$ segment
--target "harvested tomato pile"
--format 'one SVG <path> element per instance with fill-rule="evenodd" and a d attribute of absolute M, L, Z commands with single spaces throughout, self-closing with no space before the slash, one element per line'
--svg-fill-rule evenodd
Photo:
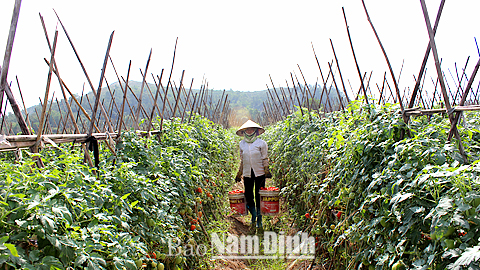
<path fill-rule="evenodd" d="M 260 190 L 275 191 L 279 191 L 279 188 L 275 187 L 270 187 L 264 188 L 266 187 L 261 187 Z"/>
<path fill-rule="evenodd" d="M 231 191 L 230 190 L 229 194 L 238 194 L 245 193 L 243 192 L 245 191 L 236 189 Z"/>

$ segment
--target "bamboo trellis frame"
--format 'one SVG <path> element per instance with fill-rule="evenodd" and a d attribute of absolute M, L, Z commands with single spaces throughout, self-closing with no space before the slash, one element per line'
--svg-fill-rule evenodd
<path fill-rule="evenodd" d="M 222 97 L 217 101 L 213 102 L 212 92 L 208 92 L 208 83 L 202 79 L 201 89 L 197 94 L 193 88 L 193 78 L 188 92 L 183 84 L 184 70 L 178 88 L 171 78 L 174 65 L 174 58 L 166 89 L 162 81 L 163 75 L 157 76 L 158 84 L 152 72 L 155 85 L 155 98 L 146 80 L 146 76 L 151 58 L 151 50 L 144 73 L 139 97 L 129 83 L 131 64 L 130 60 L 126 81 L 118 74 L 109 53 L 114 38 L 112 31 L 106 53 L 98 88 L 95 89 L 75 47 L 71 38 L 56 12 L 57 18 L 74 52 L 92 91 L 92 94 L 84 94 L 84 88 L 79 101 L 60 76 L 59 70 L 54 56 L 58 31 L 55 31 L 55 37 L 51 45 L 42 16 L 40 18 L 47 42 L 51 53 L 50 60 L 45 59 L 49 69 L 44 102 L 40 101 L 42 108 L 40 115 L 36 109 L 37 119 L 33 118 L 27 111 L 23 98 L 18 77 L 16 79 L 22 100 L 26 121 L 13 96 L 10 85 L 7 81 L 7 75 L 20 7 L 22 0 L 16 0 L 12 20 L 6 51 L 0 77 L 0 99 L 1 133 L 6 130 L 7 136 L 1 135 L 0 151 L 10 151 L 23 148 L 30 148 L 35 151 L 48 144 L 55 146 L 59 143 L 79 143 L 83 146 L 87 161 L 92 165 L 84 144 L 89 137 L 93 136 L 99 141 L 105 141 L 110 150 L 115 154 L 115 148 L 110 141 L 114 139 L 118 142 L 121 138 L 122 130 L 133 129 L 141 136 L 162 133 L 162 124 L 160 130 L 152 130 L 154 117 L 160 117 L 162 123 L 164 119 L 181 118 L 182 123 L 189 112 L 188 122 L 192 119 L 193 111 L 225 127 L 229 126 L 229 118 L 232 113 L 228 96 L 223 92 Z M 24 135 L 13 135 L 12 123 L 6 123 L 6 105 L 9 101 Z M 63 96 L 62 100 L 57 99 L 49 101 L 51 80 L 53 76 L 57 77 Z M 108 66 L 108 59 L 115 72 L 118 82 L 118 86 L 112 90 L 104 74 Z M 143 92 L 145 86 L 154 102 L 151 111 L 142 105 L 142 101 L 150 100 Z M 58 109 L 59 119 L 52 118 L 52 107 Z M 145 118 L 149 122 L 142 128 L 138 125 L 141 118 Z M 120 101 L 115 100 L 115 94 L 118 88 L 122 97 Z M 133 96 L 135 99 L 132 105 L 126 96 Z M 102 84 L 105 80 L 107 91 L 102 91 Z M 37 120 L 39 125 L 32 125 L 31 120 Z M 6 94 L 7 99 L 4 106 L 3 98 Z M 173 100 L 168 91 L 172 90 Z M 37 165 L 42 166 L 40 158 Z M 65 132 L 74 132 L 74 134 L 65 134 Z M 100 127 L 107 127 L 103 131 Z M 32 131 L 36 135 L 30 135 Z M 56 106 L 52 106 L 55 101 Z"/>
<path fill-rule="evenodd" d="M 8 143 L 0 147 L 0 151 L 13 149 L 20 147 L 38 147 L 45 143 L 82 142 L 81 136 L 93 135 L 99 140 L 109 137 L 119 140 L 123 130 L 134 129 L 140 134 L 161 134 L 164 119 L 179 118 L 181 122 L 190 121 L 196 113 L 226 127 L 238 123 L 234 109 L 230 107 L 229 95 L 223 92 L 218 100 L 214 100 L 213 91 L 209 89 L 207 80 L 203 77 L 199 91 L 192 90 L 193 78 L 188 89 L 184 84 L 185 69 L 178 84 L 172 80 L 177 42 L 177 37 L 172 63 L 167 82 L 163 82 L 163 68 L 160 76 L 151 73 L 155 87 L 151 89 L 146 80 L 148 69 L 152 54 L 151 49 L 144 71 L 140 70 L 142 77 L 139 96 L 136 94 L 133 84 L 129 81 L 131 60 L 129 64 L 126 80 L 118 74 L 107 48 L 102 74 L 110 67 L 114 68 L 118 85 L 111 89 L 106 78 L 102 75 L 98 88 L 94 88 L 89 76 L 69 35 L 59 16 L 55 13 L 84 73 L 92 94 L 82 94 L 79 101 L 61 78 L 59 71 L 43 20 L 40 15 L 45 34 L 51 53 L 50 61 L 45 60 L 50 69 L 48 82 L 42 110 L 36 119 L 28 112 L 24 102 L 19 80 L 16 78 L 22 101 L 25 118 L 13 97 L 10 85 L 7 81 L 8 70 L 21 0 L 16 0 L 8 42 L 0 76 L 0 100 L 1 132 L 11 132 L 4 138 Z M 475 77 L 480 64 L 479 60 L 469 78 L 467 72 L 469 57 L 459 71 L 456 64 L 454 72 L 448 69 L 452 84 L 441 69 L 441 61 L 436 50 L 434 36 L 436 32 L 445 1 L 441 0 L 434 26 L 431 26 L 427 11 L 423 0 L 421 2 L 429 35 L 429 43 L 418 76 L 414 78 L 414 87 L 406 87 L 401 94 L 399 84 L 403 68 L 403 62 L 397 79 L 394 74 L 385 50 L 370 18 L 365 4 L 362 0 L 365 13 L 387 62 L 391 79 L 387 77 L 385 72 L 381 84 L 370 81 L 373 71 L 361 73 L 359 64 L 357 60 L 344 8 L 342 8 L 349 43 L 360 81 L 359 91 L 353 91 L 349 79 L 350 93 L 348 93 L 333 42 L 329 39 L 332 51 L 332 60 L 327 62 L 328 72 L 323 72 L 313 46 L 312 47 L 320 74 L 314 87 L 308 84 L 299 64 L 297 66 L 301 76 L 292 71 L 284 87 L 274 82 L 273 77 L 269 75 L 271 87 L 267 83 L 267 98 L 262 104 L 264 109 L 255 120 L 264 125 L 284 119 L 297 109 L 303 114 L 307 112 L 316 111 L 326 113 L 337 110 L 345 112 L 351 99 L 363 95 L 363 102 L 383 104 L 394 102 L 400 105 L 400 113 L 407 124 L 411 116 L 429 115 L 437 113 L 446 114 L 451 122 L 450 139 L 455 135 L 462 153 L 462 143 L 457 130 L 458 119 L 463 111 L 478 111 L 478 91 L 480 84 L 475 85 Z M 5 94 L 13 109 L 19 126 L 24 136 L 35 132 L 36 143 L 31 144 L 31 138 L 11 136 L 12 124 L 5 122 L 5 106 L 3 100 Z M 61 116 L 57 119 L 51 117 L 52 102 L 48 98 L 50 79 L 53 75 L 57 76 L 64 100 L 57 100 L 57 106 Z M 437 74 L 437 78 L 431 78 L 433 90 L 428 90 L 429 83 L 425 84 L 426 63 L 431 51 L 434 56 Z M 154 117 L 160 117 L 160 128 L 156 131 L 152 131 Z M 145 107 L 146 100 L 151 98 L 153 102 L 152 108 Z M 54 131 L 58 133 L 73 132 L 76 134 L 43 134 Z M 121 100 L 115 100 L 115 94 L 121 92 Z M 139 124 L 143 117 L 146 121 L 143 126 Z M 372 91 L 374 85 L 378 91 L 375 95 Z M 113 153 L 115 146 L 107 144 Z M 107 90 L 102 91 L 103 79 Z M 60 108 L 67 108 L 62 114 Z M 32 120 L 39 121 L 36 126 Z"/>

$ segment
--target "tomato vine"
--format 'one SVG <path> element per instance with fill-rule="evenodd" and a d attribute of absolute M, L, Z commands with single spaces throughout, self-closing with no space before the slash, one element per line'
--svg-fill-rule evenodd
<path fill-rule="evenodd" d="M 408 125 L 404 124 L 396 106 L 363 105 L 359 102 L 352 102 L 348 111 L 319 115 L 315 113 L 301 115 L 297 112 L 267 130 L 266 135 L 271 153 L 273 175 L 299 227 L 317 237 L 317 263 L 332 263 L 334 269 L 388 269 L 402 266 L 418 269 L 442 269 L 478 265 L 480 226 L 479 212 L 480 192 L 478 156 L 480 131 L 478 114 L 470 113 L 459 130 L 470 162 L 465 162 L 454 144 L 446 142 L 449 129 L 448 119 L 442 115 L 413 117 Z M 402 140 L 402 133 L 407 135 Z"/>

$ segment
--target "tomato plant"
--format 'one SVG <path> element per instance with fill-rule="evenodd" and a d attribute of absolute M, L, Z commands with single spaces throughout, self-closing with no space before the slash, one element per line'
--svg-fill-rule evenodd
<path fill-rule="evenodd" d="M 439 115 L 412 117 L 407 126 L 398 113 L 398 106 L 388 104 L 384 106 L 363 105 L 358 101 L 351 103 L 347 111 L 320 115 L 314 112 L 301 114 L 297 112 L 266 130 L 265 136 L 269 146 L 273 176 L 293 216 L 299 217 L 308 212 L 318 220 L 312 223 L 304 223 L 300 217 L 296 219 L 298 228 L 318 236 L 317 259 L 333 263 L 333 269 L 363 269 L 367 267 L 379 269 L 407 268 L 424 269 L 442 269 L 465 266 L 478 267 L 480 227 L 479 209 L 480 197 L 478 175 L 480 168 L 478 161 L 480 145 L 480 117 L 475 113 L 467 114 L 464 124 L 458 127 L 469 161 L 465 161 L 455 146 L 456 141 L 446 142 L 450 126 L 447 117 Z"/>
<path fill-rule="evenodd" d="M 0 255 L 0 266 L 27 269 L 68 269 L 76 268 L 99 269 L 133 269 L 154 263 L 159 270 L 175 260 L 165 255 L 168 239 L 194 240 L 198 243 L 206 243 L 208 237 L 198 230 L 190 231 L 190 219 L 195 218 L 209 230 L 209 220 L 219 219 L 217 215 L 225 210 L 225 196 L 232 181 L 225 177 L 218 177 L 222 172 L 230 176 L 234 166 L 234 150 L 232 134 L 202 117 L 196 117 L 191 123 L 181 124 L 179 120 L 165 121 L 163 133 L 154 137 L 140 137 L 132 131 L 124 133 L 122 142 L 116 146 L 116 157 L 100 145 L 100 169 L 92 169 L 82 164 L 83 156 L 79 148 L 72 149 L 68 146 L 44 149 L 40 154 L 31 155 L 26 151 L 21 161 L 11 162 L 8 155 L 3 155 L 0 164 Z M 203 258 L 189 256 L 183 263 L 193 269 Z M 34 159 L 37 155 L 42 157 L 46 166 L 40 169 L 35 167 Z M 195 192 L 196 187 L 206 191 L 210 196 Z"/>

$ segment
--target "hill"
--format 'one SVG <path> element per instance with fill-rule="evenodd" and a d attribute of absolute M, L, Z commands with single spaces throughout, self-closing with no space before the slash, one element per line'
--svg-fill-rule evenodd
<path fill-rule="evenodd" d="M 231 120 L 231 125 L 239 125 L 247 119 L 261 120 L 264 110 L 264 104 L 273 102 L 271 94 L 278 105 L 278 99 L 290 103 L 307 105 L 301 90 L 297 89 L 298 97 L 294 94 L 293 89 L 276 89 L 278 97 L 271 88 L 270 95 L 267 90 L 247 92 L 228 90 L 208 90 L 204 92 L 206 102 L 203 106 L 211 107 L 216 105 L 224 94 L 227 98 L 229 107 L 232 111 Z M 54 98 L 53 102 L 49 101 L 47 105 L 47 133 L 64 133 L 73 131 L 73 126 L 68 121 L 67 128 L 64 128 L 68 111 L 64 100 Z M 102 88 L 100 100 L 115 127 L 118 121 L 123 100 L 123 93 L 118 82 Z M 131 127 L 134 121 L 131 116 L 136 113 L 141 90 L 141 82 L 130 81 L 126 101 L 124 109 L 124 123 Z M 156 88 L 154 84 L 147 84 L 144 88 L 141 104 L 141 119 L 151 115 Z M 1 134 L 19 134 L 20 130 L 13 113 L 9 113 L 1 123 L 2 129 Z M 87 132 L 89 121 L 82 112 L 74 100 L 70 97 L 68 101 L 76 118 L 81 132 Z M 95 97 L 91 91 L 82 96 L 74 95 L 77 100 L 88 114 L 92 114 L 95 101 Z M 42 108 L 41 103 L 28 108 L 28 119 L 33 129 L 37 131 Z M 190 104 L 187 109 L 184 109 L 187 94 L 185 91 L 180 97 L 179 108 L 177 112 L 190 112 L 195 95 L 200 96 L 201 89 L 192 89 L 188 103 Z M 175 103 L 176 95 L 169 88 L 165 117 L 170 117 Z M 323 91 L 310 85 L 309 89 L 315 93 L 313 101 L 315 106 L 326 103 L 326 93 L 319 102 Z M 330 91 L 329 97 L 334 110 L 338 106 L 338 97 L 333 87 Z M 157 101 L 157 115 L 163 109 L 162 92 Z M 100 113 L 100 124 L 105 121 L 104 116 Z M 309 106 L 313 100 L 309 98 Z M 277 106 L 271 105 L 276 110 Z"/>

